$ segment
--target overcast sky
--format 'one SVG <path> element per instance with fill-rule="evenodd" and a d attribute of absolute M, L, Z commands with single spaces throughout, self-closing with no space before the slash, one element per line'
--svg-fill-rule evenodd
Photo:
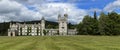
<path fill-rule="evenodd" d="M 82 20 L 84 16 L 89 14 L 90 15 L 92 16 L 94 11 L 97 11 L 98 15 L 101 11 L 105 12 L 109 12 L 114 11 L 118 13 L 120 13 L 120 0 L 0 0 L 0 22 L 9 21 L 27 21 L 36 20 L 40 20 L 42 16 L 45 17 L 46 20 L 53 21 L 57 21 L 58 14 L 64 15 L 62 14 L 66 13 L 68 14 L 68 18 L 69 22 L 73 23 L 74 24 L 79 23 L 81 20 L 82 22 Z"/>

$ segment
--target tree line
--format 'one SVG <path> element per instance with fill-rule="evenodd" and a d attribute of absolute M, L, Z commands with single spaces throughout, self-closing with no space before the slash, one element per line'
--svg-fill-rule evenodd
<path fill-rule="evenodd" d="M 94 15 L 93 17 L 89 15 L 84 16 L 83 21 L 82 19 L 82 23 L 81 21 L 77 26 L 78 35 L 120 35 L 120 14 L 119 14 L 115 12 L 111 12 L 106 14 L 103 12 L 100 13 L 99 18 L 97 17 L 96 12 L 95 10 Z"/>

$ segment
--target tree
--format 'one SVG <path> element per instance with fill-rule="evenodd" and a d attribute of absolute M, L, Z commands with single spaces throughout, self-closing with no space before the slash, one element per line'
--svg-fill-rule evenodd
<path fill-rule="evenodd" d="M 84 35 L 83 30 L 84 32 L 83 27 L 83 23 L 81 21 L 77 26 L 77 31 L 78 31 L 77 35 Z"/>
<path fill-rule="evenodd" d="M 108 14 L 109 18 L 109 19 L 112 21 L 108 23 L 110 23 L 109 30 L 110 28 L 111 32 L 110 31 L 111 35 L 120 35 L 120 21 L 119 23 L 120 19 L 119 15 L 115 12 L 112 12 Z"/>
<path fill-rule="evenodd" d="M 114 12 L 108 13 L 108 15 L 106 15 L 102 12 L 100 15 L 99 22 L 99 31 L 101 35 L 120 35 L 120 26 L 119 21 L 120 19 L 118 18 L 120 18 L 118 14 Z"/>
<path fill-rule="evenodd" d="M 107 26 L 107 21 L 109 20 L 107 16 L 107 15 L 102 12 L 101 12 L 99 20 L 99 29 L 100 35 L 106 35 L 107 31 L 108 33 Z"/>
<path fill-rule="evenodd" d="M 89 35 L 98 35 L 99 34 L 98 30 L 99 32 L 98 25 L 98 20 L 96 18 L 98 16 L 94 15 L 97 16 L 93 18 L 91 16 L 87 15 L 86 15 L 81 23 L 80 22 L 77 28 L 78 28 L 78 34 Z"/>
<path fill-rule="evenodd" d="M 91 23 L 92 27 L 92 35 L 99 35 L 99 34 L 98 30 L 99 32 L 98 23 L 96 12 L 95 10 L 94 15 L 94 17 L 92 21 L 91 20 L 92 24 Z"/>
<path fill-rule="evenodd" d="M 94 19 L 98 20 L 97 19 L 96 10 L 95 12 L 94 10 Z"/>
<path fill-rule="evenodd" d="M 108 15 L 102 12 L 101 12 L 99 20 L 97 20 L 97 16 L 95 11 L 94 13 L 94 17 L 92 18 L 91 16 L 87 15 L 83 18 L 82 22 L 79 23 L 77 27 L 78 33 L 78 34 L 87 35 L 120 35 L 120 14 L 118 14 L 115 12 L 108 13 Z"/>
<path fill-rule="evenodd" d="M 94 19 L 90 16 L 88 15 L 86 15 L 83 20 L 78 26 L 78 34 L 88 35 L 91 34 L 92 29 L 91 26 L 92 23 L 90 22 Z"/>

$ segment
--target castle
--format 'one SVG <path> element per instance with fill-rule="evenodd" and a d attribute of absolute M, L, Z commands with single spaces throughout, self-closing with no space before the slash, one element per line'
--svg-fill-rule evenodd
<path fill-rule="evenodd" d="M 41 22 L 37 24 L 24 24 L 26 23 L 22 24 L 18 23 L 14 24 L 10 23 L 10 28 L 8 30 L 8 36 L 30 36 L 28 35 L 33 36 L 45 36 L 49 35 L 47 36 L 56 35 L 76 35 L 77 32 L 76 29 L 68 29 L 67 22 L 68 24 L 68 16 L 69 15 L 65 14 L 63 16 L 59 14 L 58 17 L 58 22 L 59 28 L 57 29 L 46 29 L 45 26 L 45 21 L 44 17 L 41 18 Z"/>

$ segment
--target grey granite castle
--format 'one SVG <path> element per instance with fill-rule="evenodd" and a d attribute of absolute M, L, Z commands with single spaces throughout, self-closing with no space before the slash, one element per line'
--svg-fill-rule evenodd
<path fill-rule="evenodd" d="M 10 28 L 8 30 L 8 36 L 31 36 L 29 35 L 34 36 L 45 36 L 58 35 L 76 35 L 77 32 L 76 29 L 68 29 L 67 22 L 68 24 L 68 20 L 66 19 L 68 19 L 68 15 L 66 14 L 65 13 L 62 17 L 62 15 L 58 15 L 58 22 L 59 28 L 57 29 L 46 29 L 45 26 L 45 21 L 44 17 L 41 18 L 41 22 L 37 24 L 24 24 L 26 23 L 22 24 L 18 23 L 14 24 L 10 23 Z"/>

